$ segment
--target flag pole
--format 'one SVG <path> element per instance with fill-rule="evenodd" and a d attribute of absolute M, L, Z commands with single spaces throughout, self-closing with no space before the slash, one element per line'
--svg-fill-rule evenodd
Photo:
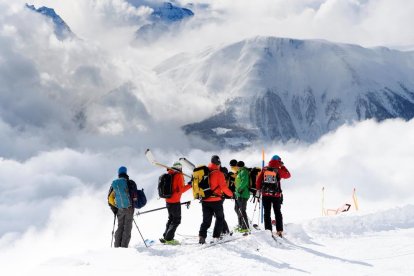
<path fill-rule="evenodd" d="M 262 150 L 262 173 L 263 171 L 265 162 L 265 158 L 264 147 Z M 263 224 L 264 217 L 264 213 L 263 204 L 261 201 L 261 224 Z"/>

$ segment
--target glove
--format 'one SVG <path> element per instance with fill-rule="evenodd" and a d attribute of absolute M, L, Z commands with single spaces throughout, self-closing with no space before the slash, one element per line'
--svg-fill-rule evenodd
<path fill-rule="evenodd" d="M 226 195 L 228 194 L 223 194 L 223 198 L 227 199 L 231 199 L 234 197 L 230 196 Z"/>
<path fill-rule="evenodd" d="M 119 209 L 114 206 L 110 205 L 110 207 L 112 211 L 114 214 L 115 216 L 117 214 L 118 210 Z"/>
<path fill-rule="evenodd" d="M 190 181 L 186 183 L 192 187 L 192 182 Z"/>

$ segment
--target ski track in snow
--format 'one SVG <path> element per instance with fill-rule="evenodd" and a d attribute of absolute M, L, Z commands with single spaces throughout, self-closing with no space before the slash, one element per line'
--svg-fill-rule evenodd
<path fill-rule="evenodd" d="M 286 275 L 350 275 L 411 275 L 414 271 L 414 265 L 410 261 L 414 256 L 414 204 L 374 213 L 351 212 L 329 217 L 323 217 L 297 223 L 286 223 L 285 228 L 285 238 L 273 240 L 269 231 L 253 230 L 251 235 L 243 237 L 236 233 L 230 238 L 235 240 L 212 246 L 197 244 L 198 238 L 186 228 L 179 227 L 177 233 L 184 232 L 176 237 L 183 245 L 172 246 L 161 244 L 157 239 L 154 245 L 146 248 L 142 241 L 131 244 L 129 249 L 97 249 L 73 255 L 54 257 L 30 267 L 13 268 L 5 275 L 26 275 L 30 273 L 36 275 L 102 275 L 113 275 L 119 273 L 130 273 L 135 271 L 141 275 L 274 275 L 278 273 Z M 133 236 L 139 235 L 133 229 Z M 211 231 L 207 240 L 211 240 Z M 199 226 L 193 223 L 195 229 Z M 166 214 L 158 214 L 162 217 Z"/>

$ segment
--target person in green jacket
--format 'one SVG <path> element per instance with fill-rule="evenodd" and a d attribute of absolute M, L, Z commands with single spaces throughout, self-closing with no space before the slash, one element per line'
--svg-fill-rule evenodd
<path fill-rule="evenodd" d="M 243 161 L 238 161 L 237 164 L 238 170 L 237 175 L 235 181 L 235 196 L 236 194 L 235 210 L 237 214 L 239 227 L 238 228 L 239 232 L 245 233 L 249 232 L 249 224 L 247 215 L 246 210 L 247 206 L 247 202 L 250 196 L 249 185 L 249 173 L 247 167 L 246 169 Z"/>

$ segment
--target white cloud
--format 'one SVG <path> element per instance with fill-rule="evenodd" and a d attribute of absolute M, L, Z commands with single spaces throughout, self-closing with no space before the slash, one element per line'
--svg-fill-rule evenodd
<path fill-rule="evenodd" d="M 188 103 L 172 95 L 176 94 L 174 90 L 167 88 L 148 70 L 138 63 L 123 56 L 129 52 L 133 54 L 138 51 L 125 44 L 122 51 L 109 51 L 98 45 L 99 41 L 71 40 L 59 41 L 54 37 L 52 24 L 44 17 L 29 10 L 22 5 L 19 9 L 13 9 L 3 4 L 6 8 L 2 9 L 0 36 L 1 45 L 0 52 L 0 80 L 2 84 L 0 88 L 0 121 L 5 143 L 0 146 L 0 154 L 6 157 L 27 158 L 40 150 L 55 149 L 63 146 L 82 147 L 95 139 L 92 145 L 104 145 L 114 140 L 123 141 L 132 136 L 134 140 L 127 142 L 130 146 L 139 143 L 145 144 L 142 138 L 147 137 L 145 141 L 152 140 L 153 133 L 168 132 L 175 145 L 181 144 L 185 139 L 177 127 L 179 123 L 171 123 L 172 119 L 181 117 L 177 110 Z M 156 91 L 164 91 L 164 97 L 172 97 L 173 100 L 163 107 L 164 98 Z M 95 7 L 95 12 L 103 7 Z M 153 123 L 152 118 L 160 121 Z M 166 116 L 169 112 L 173 116 Z"/>

